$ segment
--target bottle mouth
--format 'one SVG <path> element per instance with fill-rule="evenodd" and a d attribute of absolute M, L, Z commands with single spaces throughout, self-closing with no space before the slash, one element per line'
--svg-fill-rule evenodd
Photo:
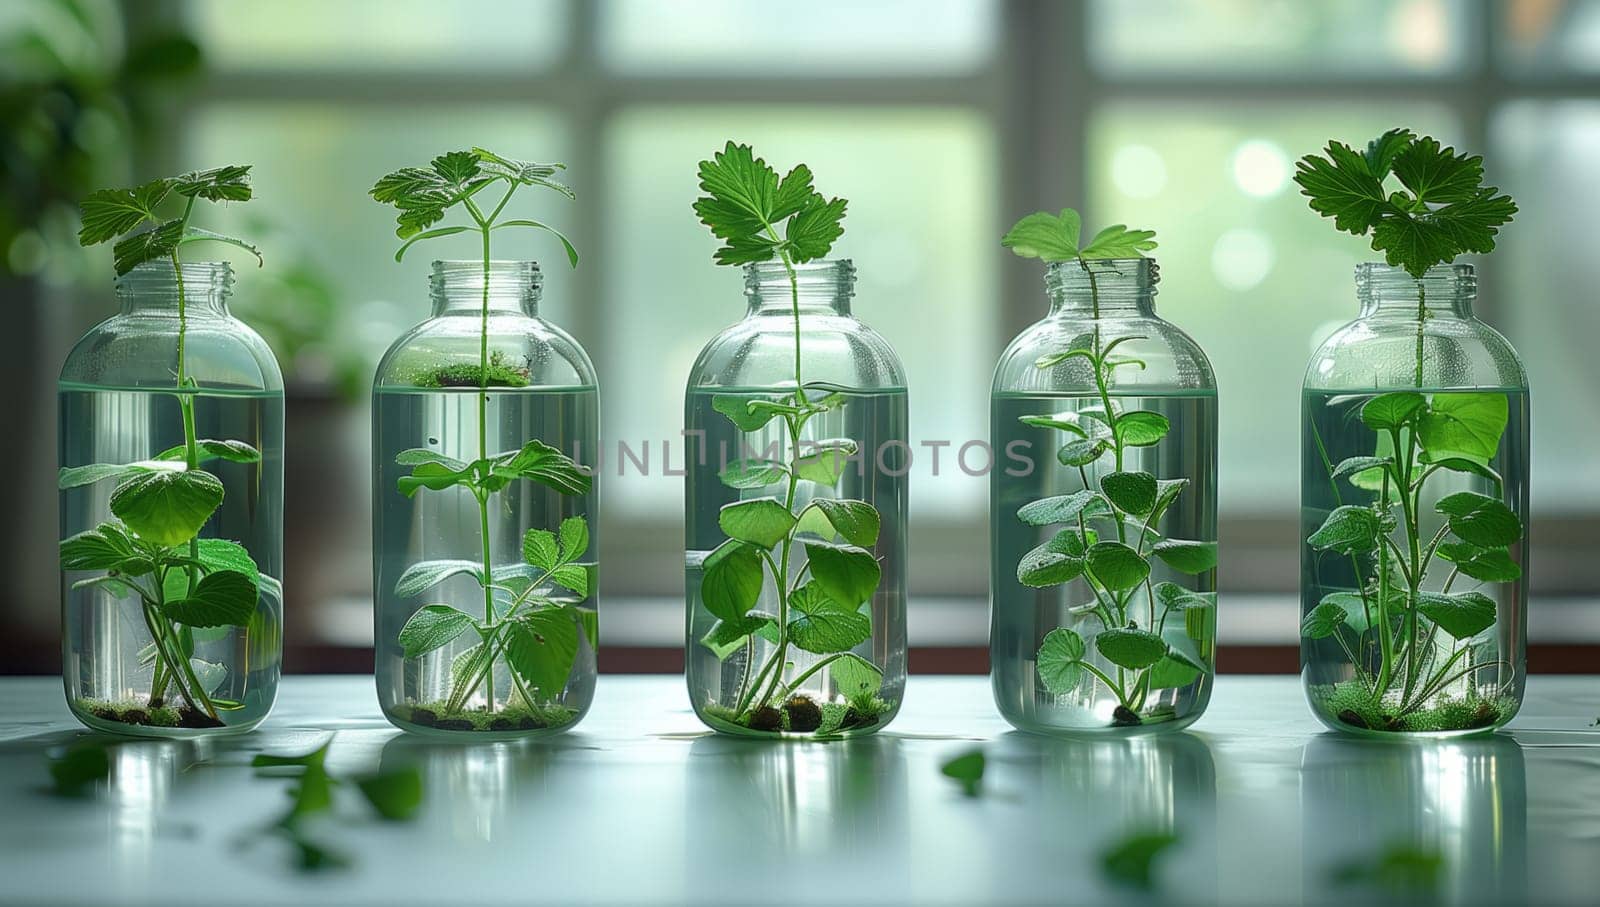
<path fill-rule="evenodd" d="M 435 260 L 432 264 L 430 283 L 435 293 L 454 294 L 467 291 L 482 292 L 486 279 L 485 262 L 481 260 Z M 522 293 L 542 288 L 542 272 L 536 260 L 489 260 L 487 270 L 487 281 L 490 292 Z"/>
<path fill-rule="evenodd" d="M 1382 262 L 1363 262 L 1355 266 L 1354 275 L 1359 296 L 1383 296 L 1397 294 L 1415 296 L 1420 288 L 1426 295 L 1473 296 L 1476 290 L 1476 273 L 1473 265 L 1457 263 L 1434 265 L 1419 278 L 1402 268 Z"/>
<path fill-rule="evenodd" d="M 234 281 L 234 269 L 229 261 L 204 261 L 180 262 L 176 270 L 170 260 L 160 259 L 142 263 L 116 278 L 115 289 L 121 295 L 140 295 L 178 292 L 181 283 L 185 296 L 212 295 L 229 292 Z"/>
<path fill-rule="evenodd" d="M 1100 301 L 1148 299 L 1156 294 L 1160 274 L 1157 262 L 1154 258 L 1140 257 L 1134 258 L 1055 261 L 1047 266 L 1045 277 L 1046 291 L 1054 298 L 1097 295 Z"/>
<path fill-rule="evenodd" d="M 851 259 L 824 259 L 793 265 L 794 283 L 791 287 L 789 272 L 781 261 L 751 262 L 744 266 L 746 295 L 757 304 L 776 303 L 791 304 L 797 291 L 801 304 L 827 304 L 853 297 L 856 271 Z"/>

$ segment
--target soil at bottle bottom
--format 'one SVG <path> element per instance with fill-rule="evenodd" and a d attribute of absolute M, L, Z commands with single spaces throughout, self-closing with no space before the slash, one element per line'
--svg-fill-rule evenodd
<path fill-rule="evenodd" d="M 558 728 L 574 722 L 578 711 L 554 703 L 532 707 L 521 705 L 512 705 L 493 711 L 481 709 L 448 709 L 443 702 L 396 705 L 389 712 L 399 720 L 412 724 L 441 730 L 471 732 L 496 732 Z"/>
<path fill-rule="evenodd" d="M 1506 697 L 1487 697 L 1471 694 L 1461 697 L 1441 697 L 1428 707 L 1401 714 L 1393 703 L 1373 694 L 1363 682 L 1351 681 L 1310 687 L 1311 699 L 1322 713 L 1333 717 L 1340 723 L 1358 730 L 1423 733 L 1486 729 L 1500 725 L 1516 711 L 1516 702 Z"/>
<path fill-rule="evenodd" d="M 152 705 L 147 701 L 131 700 L 114 702 L 103 700 L 81 699 L 75 703 L 80 711 L 103 721 L 142 726 L 196 729 L 209 729 L 225 727 L 226 723 L 183 705 L 175 706 L 163 703 Z"/>
<path fill-rule="evenodd" d="M 885 716 L 893 712 L 893 704 L 879 698 L 860 699 L 847 703 L 819 703 L 806 695 L 794 695 L 779 706 L 766 705 L 756 708 L 742 718 L 736 716 L 733 709 L 717 704 L 708 705 L 703 709 L 708 717 L 749 730 L 777 734 L 809 734 L 820 737 L 866 730 L 879 725 Z"/>

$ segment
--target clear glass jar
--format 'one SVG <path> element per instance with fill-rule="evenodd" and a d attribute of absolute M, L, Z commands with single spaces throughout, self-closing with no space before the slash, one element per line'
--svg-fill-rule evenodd
<path fill-rule="evenodd" d="M 691 702 L 702 722 L 723 733 L 804 738 L 859 735 L 883 728 L 899 709 L 906 673 L 905 590 L 907 475 L 910 465 L 905 384 L 901 363 L 886 340 L 851 314 L 855 268 L 847 259 L 797 265 L 792 279 L 780 262 L 746 265 L 747 314 L 707 343 L 691 372 L 686 394 L 686 673 Z"/>
<path fill-rule="evenodd" d="M 378 366 L 373 390 L 375 662 L 379 701 L 391 723 L 417 733 L 492 739 L 550 734 L 575 725 L 591 705 L 596 678 L 598 491 L 590 476 L 577 487 L 552 484 L 535 471 L 516 473 L 517 464 L 534 464 L 552 448 L 592 471 L 600 456 L 597 382 L 590 358 L 572 337 L 538 315 L 542 276 L 536 263 L 524 261 L 436 261 L 432 268 L 433 315 L 396 340 Z"/>
<path fill-rule="evenodd" d="M 1398 733 L 1446 736 L 1483 732 L 1506 724 L 1519 708 L 1525 681 L 1528 466 L 1528 386 L 1523 366 L 1507 340 L 1471 313 L 1477 285 L 1471 265 L 1436 266 L 1419 281 L 1399 268 L 1368 262 L 1355 270 L 1361 315 L 1335 332 L 1313 355 L 1304 380 L 1301 511 L 1302 678 L 1313 711 L 1329 728 L 1376 737 Z"/>
<path fill-rule="evenodd" d="M 1044 277 L 1051 311 L 1012 341 L 1000 358 L 992 385 L 991 440 L 997 461 L 991 473 L 991 674 L 999 712 L 1018 729 L 1043 733 L 1086 732 L 1123 734 L 1175 730 L 1194 722 L 1208 704 L 1214 669 L 1216 561 L 1217 404 L 1213 369 L 1191 337 L 1153 313 L 1158 270 L 1153 259 L 1052 262 Z"/>
<path fill-rule="evenodd" d="M 58 384 L 62 549 L 63 679 L 72 714 L 97 731 L 146 736 L 195 736 L 244 732 L 262 722 L 274 704 L 280 673 L 282 641 L 283 385 L 277 361 L 262 338 L 227 311 L 234 273 L 226 262 L 189 262 L 177 268 L 165 260 L 138 265 L 115 283 L 121 311 L 89 331 L 69 352 Z"/>

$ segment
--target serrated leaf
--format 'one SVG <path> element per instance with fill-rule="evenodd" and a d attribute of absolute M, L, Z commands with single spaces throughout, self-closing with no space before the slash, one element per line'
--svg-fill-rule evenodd
<path fill-rule="evenodd" d="M 475 626 L 475 618 L 455 608 L 441 604 L 430 604 L 412 614 L 397 636 L 405 658 L 413 659 L 447 645 Z"/>
<path fill-rule="evenodd" d="M 1426 592 L 1419 593 L 1418 610 L 1445 632 L 1457 640 L 1471 638 L 1494 624 L 1496 617 L 1496 602 L 1482 592 L 1470 591 L 1450 595 Z"/>
<path fill-rule="evenodd" d="M 1447 515 L 1450 531 L 1464 541 L 1487 548 L 1506 546 L 1522 538 L 1523 528 L 1518 516 L 1499 500 L 1472 492 L 1459 492 L 1441 499 L 1436 505 L 1437 512 Z"/>
<path fill-rule="evenodd" d="M 173 191 L 182 196 L 203 198 L 212 201 L 248 201 L 252 196 L 249 175 L 250 165 L 230 165 L 222 167 L 188 172 L 171 179 Z"/>
<path fill-rule="evenodd" d="M 852 609 L 871 599 L 877 588 L 881 575 L 881 567 L 871 552 L 858 547 L 812 542 L 806 542 L 805 547 L 813 580 L 828 597 Z"/>
<path fill-rule="evenodd" d="M 104 523 L 62 540 L 59 545 L 61 570 L 66 571 L 97 570 L 110 571 L 114 570 L 133 576 L 143 575 L 154 569 L 154 564 L 139 553 L 133 541 L 121 527 L 114 523 Z"/>
<path fill-rule="evenodd" d="M 551 579 L 558 585 L 570 590 L 581 598 L 588 596 L 593 584 L 593 566 L 569 563 L 560 566 L 551 571 Z"/>
<path fill-rule="evenodd" d="M 1427 400 L 1419 393 L 1405 391 L 1381 394 L 1370 399 L 1361 407 L 1360 418 L 1366 426 L 1376 431 L 1385 431 L 1399 428 L 1408 424 L 1427 404 Z"/>
<path fill-rule="evenodd" d="M 1466 201 L 1476 196 L 1483 178 L 1482 156 L 1456 155 L 1453 148 L 1443 148 L 1433 137 L 1423 136 L 1414 140 L 1395 152 L 1392 158 L 1392 168 L 1395 175 L 1418 202 L 1431 203 Z"/>
<path fill-rule="evenodd" d="M 846 212 L 847 200 L 837 198 L 825 200 L 820 194 L 814 194 L 802 210 L 789 219 L 785 232 L 785 238 L 790 250 L 791 259 L 797 264 L 824 258 L 844 231 L 842 220 Z"/>
<path fill-rule="evenodd" d="M 1414 135 L 1410 129 L 1398 128 L 1389 131 L 1369 142 L 1363 156 L 1369 171 L 1373 176 L 1380 180 L 1390 173 L 1395 156 L 1412 142 Z"/>
<path fill-rule="evenodd" d="M 589 526 L 581 515 L 564 518 L 559 527 L 558 539 L 560 547 L 560 560 L 564 564 L 573 562 L 587 552 L 590 543 Z"/>
<path fill-rule="evenodd" d="M 745 543 L 730 539 L 711 552 L 703 563 L 703 575 L 700 589 L 702 602 L 709 612 L 720 619 L 733 622 L 740 621 L 759 599 L 765 581 L 759 549 Z"/>
<path fill-rule="evenodd" d="M 484 581 L 482 566 L 473 561 L 458 559 L 443 559 L 417 562 L 407 567 L 396 582 L 393 594 L 401 598 L 409 598 L 420 594 L 454 576 L 463 574 L 470 575 L 481 585 Z"/>
<path fill-rule="evenodd" d="M 1102 656 L 1115 665 L 1132 670 L 1139 670 L 1153 665 L 1168 654 L 1168 646 L 1160 636 L 1145 630 L 1134 628 L 1110 628 L 1095 635 L 1095 646 Z"/>
<path fill-rule="evenodd" d="M 767 497 L 734 502 L 721 507 L 718 518 L 719 526 L 728 537 L 752 544 L 769 551 L 788 536 L 796 521 L 794 515 L 774 498 Z"/>
<path fill-rule="evenodd" d="M 1040 683 L 1053 695 L 1066 695 L 1076 689 L 1083 675 L 1082 662 L 1086 653 L 1086 645 L 1079 634 L 1069 628 L 1054 628 L 1046 635 L 1036 655 L 1036 668 Z"/>
<path fill-rule="evenodd" d="M 507 645 L 505 649 L 507 662 L 523 681 L 547 701 L 559 700 L 571 674 L 578 650 L 578 625 L 570 608 L 542 609 L 526 612 L 512 620 L 506 632 Z"/>
<path fill-rule="evenodd" d="M 1149 230 L 1131 230 L 1124 225 L 1116 224 L 1103 229 L 1078 253 L 1082 259 L 1126 259 L 1143 257 L 1143 253 L 1153 250 L 1158 246 L 1154 239 L 1155 233 Z"/>
<path fill-rule="evenodd" d="M 113 247 L 114 269 L 118 275 L 122 275 L 147 262 L 171 256 L 176 249 L 183 235 L 183 225 L 180 220 L 174 219 L 156 225 L 118 241 Z"/>
<path fill-rule="evenodd" d="M 1041 259 L 1045 261 L 1069 261 L 1077 258 L 1081 226 L 1081 216 L 1073 209 L 1065 208 L 1057 216 L 1041 211 L 1023 217 L 1002 237 L 1001 244 L 1021 257 Z"/>
<path fill-rule="evenodd" d="M 1124 512 L 1142 517 L 1150 514 L 1156 504 L 1157 484 L 1155 477 L 1149 473 L 1141 471 L 1125 471 L 1106 474 L 1100 480 L 1101 489 L 1112 504 Z"/>
<path fill-rule="evenodd" d="M 1151 552 L 1174 569 L 1187 574 L 1200 574 L 1214 569 L 1217 564 L 1217 546 L 1215 542 L 1206 542 L 1191 540 L 1169 538 L 1157 543 Z"/>
<path fill-rule="evenodd" d="M 131 477 L 113 491 L 109 503 L 111 511 L 130 529 L 141 538 L 161 545 L 174 546 L 194 538 L 222 502 L 225 493 L 222 483 L 209 473 L 197 470 L 147 472 Z"/>
<path fill-rule="evenodd" d="M 1306 541 L 1315 548 L 1334 551 L 1341 554 L 1358 554 L 1374 550 L 1379 544 L 1379 526 L 1377 516 L 1367 508 L 1345 504 L 1332 511 L 1321 526 Z"/>
<path fill-rule="evenodd" d="M 1368 166 L 1365 158 L 1343 143 L 1331 140 L 1324 151 L 1325 156 L 1307 155 L 1298 162 L 1294 179 L 1310 202 L 1310 207 L 1319 214 L 1333 219 L 1337 230 L 1355 235 L 1365 234 L 1378 223 L 1380 214 L 1389 203 L 1379 176 L 1375 176 Z"/>
<path fill-rule="evenodd" d="M 229 570 L 208 573 L 200 579 L 193 592 L 185 598 L 164 603 L 164 612 L 169 619 L 192 627 L 247 626 L 256 609 L 258 597 L 257 586 L 246 574 Z"/>
<path fill-rule="evenodd" d="M 78 237 L 80 244 L 88 246 L 107 241 L 130 231 L 145 222 L 160 220 L 155 210 L 171 192 L 172 180 L 163 178 L 129 189 L 104 189 L 95 191 L 86 196 L 80 205 L 82 222 Z"/>
<path fill-rule="evenodd" d="M 553 570 L 560 561 L 559 547 L 555 534 L 546 529 L 530 528 L 524 534 L 522 544 L 523 559 L 530 565 L 546 570 Z"/>
<path fill-rule="evenodd" d="M 1150 564 L 1136 551 L 1127 545 L 1117 542 L 1097 542 L 1089 548 L 1086 554 L 1088 569 L 1101 584 L 1111 591 L 1121 591 L 1135 587 L 1144 581 L 1150 572 Z"/>

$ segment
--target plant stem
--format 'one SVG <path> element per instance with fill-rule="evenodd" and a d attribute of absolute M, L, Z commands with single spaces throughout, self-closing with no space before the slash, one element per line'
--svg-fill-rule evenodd
<path fill-rule="evenodd" d="M 1428 313 L 1425 294 L 1425 287 L 1421 279 L 1417 279 L 1418 297 L 1417 326 L 1415 345 L 1415 387 L 1422 388 L 1424 379 L 1424 367 L 1423 369 L 1425 323 Z"/>
<path fill-rule="evenodd" d="M 488 345 L 491 257 L 491 227 L 485 222 L 482 231 L 483 265 L 480 334 L 479 392 L 477 402 L 478 459 L 487 461 Z M 492 577 L 492 551 L 488 510 L 488 491 L 474 491 L 479 512 L 481 555 L 484 584 L 484 611 L 486 624 L 492 627 L 498 622 L 493 600 Z M 494 670 L 494 655 L 491 654 L 485 681 L 486 711 L 495 711 Z"/>

